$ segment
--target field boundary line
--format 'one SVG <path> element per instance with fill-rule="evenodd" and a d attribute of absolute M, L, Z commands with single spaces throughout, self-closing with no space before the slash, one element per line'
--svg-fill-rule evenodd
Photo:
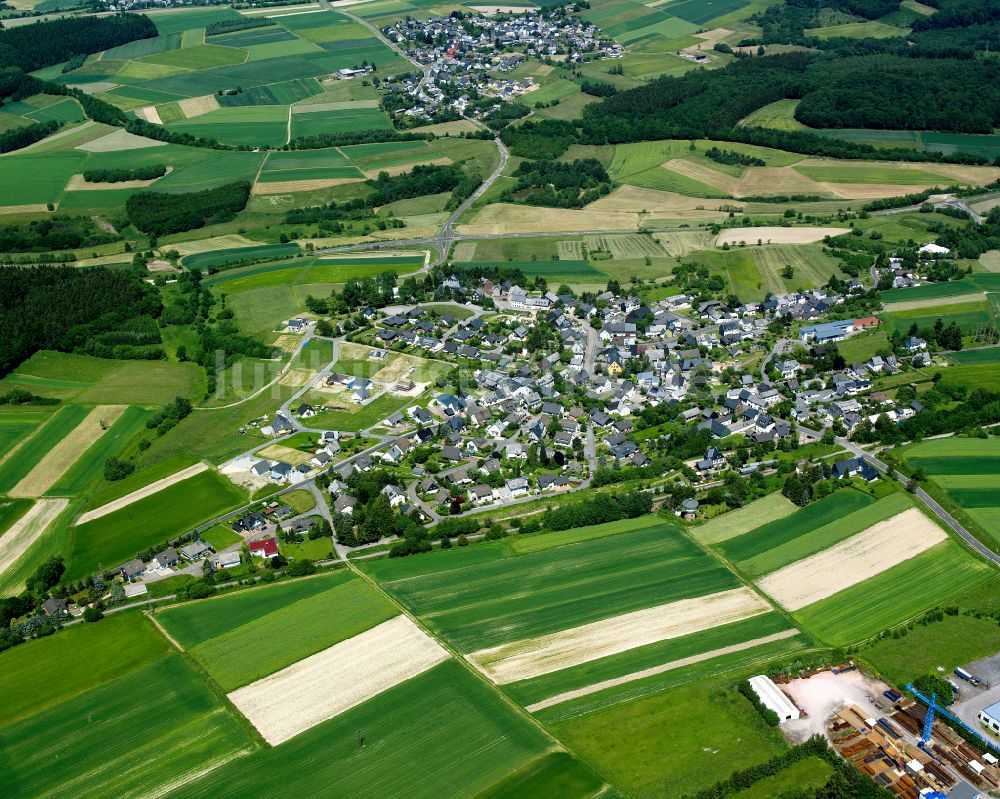
<path fill-rule="evenodd" d="M 162 635 L 180 652 L 185 652 L 184 647 L 166 630 L 155 616 L 148 611 L 144 612 L 147 617 Z"/>
<path fill-rule="evenodd" d="M 0 467 L 9 459 L 29 442 L 65 408 L 70 407 L 64 404 L 62 407 L 38 425 L 26 436 L 0 458 Z"/>
<path fill-rule="evenodd" d="M 81 515 L 75 522 L 75 526 L 100 518 L 154 494 L 188 478 L 193 477 L 211 468 L 207 464 L 200 462 L 180 471 L 144 486 L 119 498 Z"/>
<path fill-rule="evenodd" d="M 41 497 L 55 485 L 84 456 L 86 452 L 106 435 L 125 412 L 127 405 L 97 405 L 86 416 L 39 460 L 30 471 L 9 491 L 9 495 L 15 497 Z M 92 440 L 88 440 L 90 433 L 98 433 Z M 95 421 L 98 429 L 94 431 Z M 107 426 L 101 426 L 107 420 Z M 71 457 L 75 451 L 77 457 Z"/>
<path fill-rule="evenodd" d="M 533 713 L 567 701 L 596 693 L 602 690 L 636 681 L 689 665 L 696 664 L 713 658 L 727 655 L 790 638 L 802 633 L 796 628 L 792 628 L 777 633 L 694 655 L 624 675 L 620 677 L 607 679 L 581 688 L 564 692 L 526 706 L 528 712 Z"/>

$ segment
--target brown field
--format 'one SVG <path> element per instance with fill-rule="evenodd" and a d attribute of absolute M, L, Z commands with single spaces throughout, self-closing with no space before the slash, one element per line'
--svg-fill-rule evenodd
<path fill-rule="evenodd" d="M 979 262 L 988 272 L 1000 272 L 1000 250 L 991 250 L 980 256 Z"/>
<path fill-rule="evenodd" d="M 887 197 L 900 196 L 925 190 L 934 187 L 930 185 L 898 184 L 867 184 L 833 183 L 824 182 L 815 184 L 825 191 L 833 194 L 840 199 L 851 199 L 860 200 L 877 199 Z"/>
<path fill-rule="evenodd" d="M 73 430 L 47 453 L 22 480 L 11 489 L 10 495 L 16 497 L 38 497 L 45 493 L 93 443 L 97 441 L 125 410 L 127 406 L 121 405 L 101 405 L 95 407 Z"/>
<path fill-rule="evenodd" d="M 14 523 L 0 539 L 0 575 L 10 568 L 31 546 L 44 532 L 68 505 L 70 501 L 64 497 L 54 499 L 40 499 L 19 520 Z"/>
<path fill-rule="evenodd" d="M 148 180 L 136 180 L 107 183 L 89 182 L 85 180 L 83 174 L 74 174 L 70 179 L 66 187 L 66 191 L 78 191 L 95 190 L 118 189 L 139 188 L 149 186 L 161 178 L 155 178 Z M 167 167 L 167 174 L 173 171 L 173 167 Z"/>
<path fill-rule="evenodd" d="M 412 170 L 415 165 L 448 165 L 453 163 L 452 159 L 443 156 L 436 158 L 416 161 L 402 165 L 369 170 L 363 172 L 366 178 L 377 178 L 380 173 L 385 172 L 392 176 L 406 173 Z"/>
<path fill-rule="evenodd" d="M 134 111 L 135 115 L 141 119 L 154 124 L 162 125 L 162 121 L 155 106 L 150 105 L 137 108 Z"/>
<path fill-rule="evenodd" d="M 193 118 L 219 109 L 220 107 L 215 95 L 206 95 L 198 97 L 184 99 L 177 102 L 179 108 L 186 118 Z"/>
<path fill-rule="evenodd" d="M 448 652 L 425 633 L 405 615 L 400 615 L 229 694 L 229 698 L 271 745 L 277 745 L 316 725 L 336 716 L 448 659 Z"/>
<path fill-rule="evenodd" d="M 0 206 L 0 215 L 27 213 L 38 213 L 47 211 L 47 204 L 34 204 L 35 205 Z"/>
<path fill-rule="evenodd" d="M 789 611 L 797 610 L 829 597 L 879 574 L 894 566 L 919 554 L 947 539 L 947 534 L 916 508 L 911 508 L 871 527 L 860 533 L 816 554 L 794 563 L 766 576 L 758 582 L 759 587 Z"/>
<path fill-rule="evenodd" d="M 166 146 L 167 143 L 132 134 L 122 129 L 116 129 L 112 132 L 101 137 L 77 146 L 76 149 L 92 152 L 115 152 L 124 150 Z"/>
<path fill-rule="evenodd" d="M 808 244 L 820 241 L 826 236 L 835 236 L 850 232 L 850 229 L 840 228 L 808 227 L 744 227 L 728 229 L 721 232 L 714 242 L 715 246 L 721 246 L 726 243 L 733 244 L 741 242 L 756 242 L 759 238 L 766 244 Z"/>
<path fill-rule="evenodd" d="M 305 452 L 278 444 L 274 444 L 255 453 L 262 458 L 278 461 L 283 461 L 295 466 L 308 462 L 312 458 L 312 453 Z"/>
<path fill-rule="evenodd" d="M 251 190 L 253 195 L 269 195 L 319 190 L 345 184 L 362 182 L 362 178 L 334 178 L 332 179 L 314 179 L 293 181 L 280 181 L 264 183 L 256 182 Z"/>
<path fill-rule="evenodd" d="M 468 657 L 477 667 L 499 685 L 532 678 L 626 651 L 765 613 L 771 608 L 750 588 L 744 587 L 705 596 L 682 600 L 617 616 L 533 639 L 505 644 L 476 652 Z"/>

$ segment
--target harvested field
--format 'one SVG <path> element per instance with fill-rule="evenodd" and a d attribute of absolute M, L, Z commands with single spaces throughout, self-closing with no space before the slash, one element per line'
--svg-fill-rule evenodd
<path fill-rule="evenodd" d="M 256 182 L 251 190 L 253 195 L 271 195 L 319 190 L 345 184 L 362 182 L 362 178 L 330 178 L 328 179 L 315 179 L 267 182 L 266 183 Z"/>
<path fill-rule="evenodd" d="M 619 677 L 602 681 L 585 687 L 564 692 L 527 706 L 527 710 L 533 713 L 568 701 L 632 682 L 641 680 L 669 671 L 760 646 L 788 639 L 800 634 L 797 629 L 791 628 L 774 634 L 686 657 Z"/>
<path fill-rule="evenodd" d="M 917 509 L 912 508 L 871 527 L 865 531 L 821 552 L 785 567 L 763 578 L 757 585 L 788 610 L 797 610 L 834 595 L 841 591 L 877 575 L 947 539 L 947 534 Z"/>
<path fill-rule="evenodd" d="M 667 255 L 672 257 L 688 255 L 692 252 L 706 249 L 712 246 L 712 238 L 709 232 L 685 232 L 681 233 L 656 233 L 652 236 L 660 243 Z"/>
<path fill-rule="evenodd" d="M 111 426 L 126 409 L 126 405 L 102 405 L 94 408 L 73 430 L 51 449 L 45 455 L 24 478 L 11 489 L 10 495 L 16 497 L 38 497 L 45 493 L 76 461 L 88 448 L 102 436 L 107 428 Z"/>
<path fill-rule="evenodd" d="M 755 242 L 759 239 L 768 244 L 808 244 L 820 241 L 826 236 L 835 236 L 848 233 L 850 229 L 842 228 L 804 227 L 743 227 L 723 230 L 714 241 L 716 247 L 725 244 L 735 244 L 741 242 Z"/>
<path fill-rule="evenodd" d="M 574 666 L 642 646 L 736 621 L 767 612 L 770 608 L 755 592 L 745 587 L 640 610 L 532 639 L 505 644 L 473 653 L 469 659 L 498 684 L 502 684 L 527 679 Z"/>
<path fill-rule="evenodd" d="M 134 149 L 167 146 L 167 142 L 150 139 L 130 133 L 122 129 L 117 129 L 107 135 L 79 145 L 75 149 L 91 152 L 115 152 Z"/>
<path fill-rule="evenodd" d="M 76 522 L 77 526 L 101 517 L 118 510 L 146 497 L 156 493 L 176 483 L 194 476 L 211 468 L 203 463 L 198 463 L 167 477 L 152 483 L 111 502 L 85 513 Z"/>
<path fill-rule="evenodd" d="M 378 177 L 380 173 L 385 172 L 392 176 L 403 174 L 412 171 L 413 167 L 417 165 L 448 165 L 453 163 L 452 159 L 448 157 L 442 156 L 400 165 L 395 165 L 366 170 L 363 173 L 366 178 L 373 179 Z"/>
<path fill-rule="evenodd" d="M 138 108 L 134 110 L 135 115 L 141 119 L 154 124 L 161 125 L 163 124 L 158 111 L 155 106 L 150 105 Z"/>
<path fill-rule="evenodd" d="M 30 213 L 43 213 L 47 211 L 47 204 L 36 204 L 9 206 L 0 206 L 0 215 Z"/>
<path fill-rule="evenodd" d="M 987 298 L 986 292 L 980 293 L 971 293 L 935 298 L 929 298 L 883 304 L 883 311 L 890 313 L 925 308 L 934 308 L 953 304 L 981 302 Z"/>
<path fill-rule="evenodd" d="M 180 100 L 177 104 L 186 119 L 195 117 L 218 110 L 220 106 L 214 94 Z"/>
<path fill-rule="evenodd" d="M 39 500 L 0 537 L 0 574 L 4 573 L 21 557 L 52 523 L 56 518 L 69 504 L 69 500 L 64 498 Z"/>
<path fill-rule="evenodd" d="M 684 159 L 673 159 L 663 164 L 663 168 L 712 187 L 735 197 L 774 195 L 778 194 L 829 195 L 830 191 L 811 179 L 796 171 L 791 167 L 750 167 L 738 178 L 695 162 Z"/>
<path fill-rule="evenodd" d="M 692 535 L 702 543 L 710 545 L 731 539 L 758 527 L 788 516 L 796 510 L 796 506 L 779 493 L 775 493 L 766 496 L 750 504 L 717 517 L 698 527 L 693 528 Z"/>
<path fill-rule="evenodd" d="M 277 745 L 320 723 L 338 715 L 448 659 L 448 653 L 404 615 L 399 616 L 307 658 L 283 670 L 229 694 L 229 699 L 251 722 L 270 745 Z"/>
<path fill-rule="evenodd" d="M 862 183 L 858 184 L 844 183 L 816 183 L 825 193 L 831 193 L 841 199 L 877 199 L 887 197 L 901 196 L 922 191 L 934 186 L 927 184 L 870 184 Z"/>
<path fill-rule="evenodd" d="M 309 462 L 312 457 L 312 453 L 299 450 L 277 444 L 274 444 L 257 452 L 260 457 L 272 460 L 284 461 L 294 466 Z"/>

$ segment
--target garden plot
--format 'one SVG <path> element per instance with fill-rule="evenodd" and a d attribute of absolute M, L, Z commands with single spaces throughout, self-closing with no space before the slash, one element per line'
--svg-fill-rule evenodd
<path fill-rule="evenodd" d="M 447 651 L 427 635 L 406 616 L 400 615 L 371 629 L 309 657 L 283 670 L 229 694 L 229 698 L 270 744 L 277 745 L 368 700 L 448 659 Z"/>
<path fill-rule="evenodd" d="M 126 409 L 126 405 L 107 405 L 96 407 L 66 436 L 47 452 L 28 474 L 10 490 L 10 495 L 17 497 L 38 497 L 48 491 L 90 446 L 98 440 Z"/>
<path fill-rule="evenodd" d="M 768 575 L 759 581 L 758 586 L 788 610 L 797 610 L 829 597 L 879 574 L 906 560 L 914 557 L 947 539 L 946 533 L 918 510 L 912 508 L 871 527 L 865 531 L 821 552 L 792 564 Z"/>
<path fill-rule="evenodd" d="M 766 613 L 771 608 L 751 589 L 745 587 L 700 597 L 682 600 L 613 617 L 533 639 L 506 644 L 473 653 L 469 658 L 494 681 L 501 684 L 528 679 L 643 646 Z"/>

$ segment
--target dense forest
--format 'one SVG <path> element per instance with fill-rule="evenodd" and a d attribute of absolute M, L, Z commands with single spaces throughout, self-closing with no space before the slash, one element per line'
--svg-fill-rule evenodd
<path fill-rule="evenodd" d="M 245 180 L 205 190 L 185 193 L 149 192 L 139 192 L 129 197 L 125 207 L 127 216 L 137 229 L 145 233 L 161 235 L 195 229 L 206 225 L 228 221 L 245 208 L 251 192 L 251 184 Z"/>
<path fill-rule="evenodd" d="M 248 29 L 272 26 L 278 24 L 274 21 L 267 18 L 260 18 L 244 17 L 239 19 L 226 19 L 209 23 L 205 29 L 205 37 Z"/>
<path fill-rule="evenodd" d="M 461 166 L 456 164 L 447 165 L 417 165 L 408 172 L 391 176 L 386 172 L 381 172 L 376 179 L 368 180 L 367 184 L 376 190 L 368 199 L 372 205 L 380 206 L 399 200 L 451 191 L 458 186 L 464 176 Z"/>
<path fill-rule="evenodd" d="M 575 160 L 571 162 L 559 162 L 546 159 L 521 162 L 512 175 L 518 180 L 514 187 L 504 193 L 503 200 L 543 206 L 566 208 L 581 208 L 610 192 L 611 186 L 608 174 L 601 163 L 594 158 Z"/>
<path fill-rule="evenodd" d="M 161 308 L 158 291 L 127 270 L 112 271 L 104 268 L 36 267 L 29 268 L 0 267 L 0 376 L 5 375 L 38 350 L 82 351 L 92 340 L 104 334 L 120 334 L 117 340 L 148 338 L 148 323 L 132 321 L 141 317 L 152 318 L 158 316 Z"/>
<path fill-rule="evenodd" d="M 13 129 L 0 134 L 0 153 L 11 152 L 28 146 L 50 135 L 60 128 L 60 123 L 53 120 L 48 120 Z"/>
<path fill-rule="evenodd" d="M 24 223 L 0 225 L 0 252 L 47 252 L 97 246 L 119 240 L 119 236 L 101 229 L 90 217 L 55 214 L 47 218 Z"/>
<path fill-rule="evenodd" d="M 822 141 L 816 134 L 739 127 L 740 120 L 765 105 L 784 98 L 802 99 L 796 113 L 801 122 L 817 127 L 858 127 L 991 132 L 1000 122 L 1000 83 L 991 64 L 954 59 L 917 59 L 885 54 L 843 58 L 833 55 L 795 52 L 761 57 L 741 58 L 717 71 L 696 70 L 679 77 L 663 77 L 586 107 L 581 121 L 583 142 L 599 144 L 670 138 L 717 138 L 761 144 L 795 151 L 851 158 L 872 156 L 874 149 L 833 140 Z M 940 154 L 879 149 L 882 159 L 953 160 Z M 957 159 L 971 162 L 984 160 L 962 155 Z"/>
<path fill-rule="evenodd" d="M 577 134 L 576 127 L 572 122 L 561 120 L 544 120 L 538 121 L 528 120 L 523 125 L 505 128 L 500 134 L 501 139 L 513 155 L 526 158 L 556 158 L 570 146 L 576 139 Z"/>
<path fill-rule="evenodd" d="M 57 19 L 0 30 L 0 67 L 15 66 L 28 72 L 59 63 L 77 55 L 95 53 L 139 39 L 155 37 L 157 33 L 156 27 L 148 17 L 140 14 L 118 14 L 104 17 L 91 16 Z"/>

